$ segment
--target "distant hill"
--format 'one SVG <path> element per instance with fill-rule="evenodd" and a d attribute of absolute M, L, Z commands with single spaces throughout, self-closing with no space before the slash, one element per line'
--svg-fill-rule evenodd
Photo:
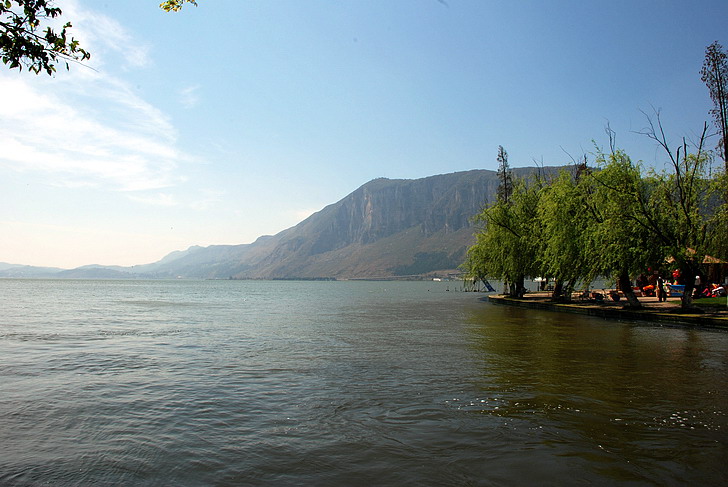
<path fill-rule="evenodd" d="M 158 262 L 130 267 L 86 266 L 68 271 L 53 270 L 54 277 L 95 278 L 189 278 L 241 279 L 390 278 L 452 272 L 463 262 L 468 247 L 474 243 L 474 230 L 471 219 L 487 204 L 494 201 L 498 185 L 496 171 L 472 170 L 412 180 L 375 179 L 365 184 L 341 200 L 326 207 L 295 226 L 272 236 L 261 237 L 251 244 L 234 245 L 194 246 L 184 251 L 173 252 Z M 525 175 L 535 172 L 536 168 L 513 169 L 515 175 Z M 3 269 L 0 265 L 0 277 L 16 268 Z M 548 167 L 541 169 L 552 174 L 559 168 Z"/>
<path fill-rule="evenodd" d="M 64 269 L 49 267 L 39 267 L 4 263 L 0 263 L 0 278 L 42 278 L 55 277 Z"/>

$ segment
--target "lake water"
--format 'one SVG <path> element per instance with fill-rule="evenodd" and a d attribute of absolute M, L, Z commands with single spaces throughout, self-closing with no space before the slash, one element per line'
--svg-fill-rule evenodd
<path fill-rule="evenodd" d="M 478 300 L 482 295 L 458 292 L 456 282 L 108 281 L 0 280 L 0 485 L 350 485 L 727 485 L 728 477 L 728 333 L 642 324 L 497 306 Z"/>

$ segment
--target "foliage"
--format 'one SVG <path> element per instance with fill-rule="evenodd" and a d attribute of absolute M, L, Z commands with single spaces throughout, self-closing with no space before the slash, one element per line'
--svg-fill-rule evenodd
<path fill-rule="evenodd" d="M 185 3 L 190 3 L 196 6 L 198 3 L 194 0 L 166 0 L 160 4 L 160 8 L 168 12 L 171 11 L 179 11 L 183 7 Z"/>
<path fill-rule="evenodd" d="M 639 306 L 639 301 L 632 295 L 630 278 L 650 269 L 678 268 L 685 279 L 686 291 L 682 301 L 683 308 L 690 308 L 694 276 L 699 275 L 705 256 L 726 259 L 726 229 L 728 225 L 728 204 L 721 199 L 728 176 L 712 167 L 712 153 L 704 148 L 707 125 L 696 146 L 689 146 L 685 141 L 676 149 L 669 147 L 657 112 L 656 123 L 648 118 L 649 128 L 643 133 L 661 145 L 668 161 L 667 169 L 645 171 L 622 151 L 613 149 L 609 155 L 598 151 L 596 168 L 563 172 L 548 184 L 538 179 L 529 183 L 517 179 L 510 200 L 500 198 L 475 218 L 484 226 L 476 235 L 476 244 L 470 248 L 465 268 L 471 277 L 480 279 L 489 277 L 516 283 L 525 276 L 546 275 L 564 283 L 564 293 L 568 294 L 578 281 L 589 282 L 599 276 L 616 278 L 632 306 Z"/>
<path fill-rule="evenodd" d="M 710 182 L 711 186 L 709 190 L 711 195 L 713 195 L 713 200 L 708 203 L 714 210 L 712 218 L 710 231 L 708 233 L 708 239 L 707 246 L 711 251 L 712 256 L 722 260 L 728 262 L 728 199 L 725 200 L 724 204 L 718 204 L 716 195 L 725 194 L 728 190 L 728 172 L 722 172 L 714 175 Z"/>
<path fill-rule="evenodd" d="M 16 68 L 21 70 L 24 65 L 28 70 L 37 74 L 43 71 L 50 75 L 54 74 L 59 58 L 67 67 L 70 61 L 83 61 L 90 58 L 90 54 L 80 46 L 78 41 L 68 35 L 68 29 L 72 27 L 70 22 L 65 23 L 59 32 L 48 25 L 53 20 L 63 13 L 48 0 L 0 0 L 0 53 L 3 63 L 11 69 Z"/>
<path fill-rule="evenodd" d="M 613 150 L 609 155 L 599 151 L 597 155 L 597 168 L 584 179 L 583 185 L 588 193 L 592 217 L 589 226 L 586 250 L 593 257 L 590 261 L 588 278 L 592 279 L 597 276 L 604 276 L 612 278 L 618 282 L 631 307 L 639 307 L 640 303 L 632 291 L 630 276 L 634 276 L 659 267 L 664 261 L 665 249 L 654 237 L 650 230 L 637 219 L 634 213 L 640 210 L 640 201 L 651 201 L 650 192 L 654 185 L 650 180 L 643 177 L 641 166 L 633 163 L 627 154 L 619 150 Z"/>
<path fill-rule="evenodd" d="M 725 181 L 725 175 L 714 171 L 712 165 L 712 155 L 704 146 L 707 130 L 707 123 L 698 142 L 692 148 L 685 140 L 675 149 L 670 148 L 657 112 L 655 123 L 648 118 L 649 128 L 643 133 L 657 142 L 668 158 L 669 170 L 651 171 L 652 189 L 649 195 L 635 194 L 635 201 L 638 206 L 634 218 L 654 235 L 656 240 L 665 250 L 665 259 L 672 258 L 686 280 L 686 287 L 682 302 L 685 308 L 690 307 L 692 299 L 693 276 L 697 275 L 705 256 L 721 251 L 716 242 L 725 239 L 726 234 L 724 218 L 727 202 L 720 203 L 721 197 L 717 192 L 721 189 L 720 181 Z"/>
<path fill-rule="evenodd" d="M 17 68 L 21 71 L 23 67 L 37 74 L 45 71 L 49 76 L 54 73 L 59 62 L 65 64 L 67 70 L 70 62 L 82 62 L 90 59 L 90 53 L 80 46 L 79 41 L 69 35 L 68 31 L 73 25 L 69 22 L 65 23 L 59 31 L 50 25 L 62 15 L 62 10 L 54 5 L 53 0 L 0 0 L 0 55 L 2 62 L 11 69 Z M 186 2 L 197 6 L 196 0 L 166 0 L 159 5 L 165 11 L 179 11 Z"/>
<path fill-rule="evenodd" d="M 499 200 L 501 200 L 507 204 L 513 192 L 513 178 L 511 170 L 508 163 L 508 154 L 502 145 L 498 147 L 497 161 L 499 164 L 497 172 L 497 176 L 499 181 L 498 191 L 497 195 Z"/>
<path fill-rule="evenodd" d="M 471 277 L 482 280 L 488 277 L 502 280 L 510 285 L 510 295 L 520 295 L 523 289 L 524 277 L 533 273 L 538 261 L 535 257 L 537 248 L 531 224 L 536 222 L 540 184 L 528 184 L 523 180 L 514 180 L 508 162 L 508 155 L 503 147 L 499 145 L 497 157 L 499 165 L 497 174 L 499 183 L 496 202 L 475 217 L 475 222 L 484 225 L 484 230 L 476 235 L 476 243 L 468 252 L 468 257 L 464 266 Z M 538 178 L 533 183 L 541 183 Z"/>
<path fill-rule="evenodd" d="M 484 229 L 476 235 L 476 244 L 469 249 L 465 267 L 471 276 L 480 279 L 487 277 L 503 280 L 511 285 L 511 294 L 516 295 L 520 294 L 525 276 L 538 275 L 540 263 L 539 221 L 537 217 L 539 199 L 541 192 L 541 180 L 537 178 L 527 183 L 524 179 L 517 179 L 514 183 L 512 196 L 507 202 L 501 199 L 475 217 L 476 222 L 484 225 Z"/>
<path fill-rule="evenodd" d="M 558 282 L 566 283 L 565 294 L 570 293 L 576 283 L 589 274 L 588 266 L 592 255 L 585 251 L 587 231 L 591 217 L 589 207 L 579 187 L 579 182 L 570 171 L 563 170 L 550 184 L 543 187 L 538 210 L 538 217 L 541 222 L 543 250 L 543 266 L 544 274 L 554 278 Z"/>
<path fill-rule="evenodd" d="M 640 164 L 633 164 L 627 154 L 614 148 L 613 131 L 609 129 L 611 153 L 598 152 L 595 171 L 586 167 L 586 157 L 573 174 L 565 171 L 550 184 L 509 186 L 511 175 L 505 150 L 499 145 L 498 160 L 499 188 L 497 202 L 476 217 L 484 226 L 476 236 L 476 244 L 469 249 L 465 268 L 471 277 L 478 279 L 490 277 L 511 281 L 525 275 L 545 275 L 556 278 L 555 298 L 562 283 L 566 283 L 567 295 L 578 280 L 590 281 L 599 276 L 616 278 L 631 305 L 640 305 L 632 292 L 630 276 L 669 264 L 678 268 L 684 279 L 685 289 L 681 302 L 683 308 L 691 307 L 694 276 L 699 274 L 706 256 L 728 261 L 728 72 L 728 54 L 717 41 L 707 47 L 700 77 L 708 88 L 715 107 L 711 110 L 720 138 L 718 148 L 726 166 L 722 173 L 713 167 L 713 153 L 705 148 L 707 122 L 698 141 L 691 146 L 684 140 L 675 149 L 669 144 L 657 111 L 654 120 L 647 116 L 649 126 L 641 133 L 657 143 L 667 158 L 667 169 L 644 172 Z M 536 238 L 526 239 L 525 234 L 538 234 Z M 541 247 L 531 245 L 533 241 L 540 241 Z"/>
<path fill-rule="evenodd" d="M 720 137 L 718 147 L 725 162 L 727 172 L 728 170 L 728 55 L 721 45 L 716 41 L 707 47 L 704 62 L 701 71 L 701 80 L 705 83 L 708 88 L 714 107 L 711 111 L 718 129 L 718 133 Z"/>

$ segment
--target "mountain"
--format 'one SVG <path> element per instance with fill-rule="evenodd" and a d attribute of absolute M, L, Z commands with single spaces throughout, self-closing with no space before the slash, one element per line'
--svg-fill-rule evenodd
<path fill-rule="evenodd" d="M 55 278 L 74 279 L 133 279 L 139 277 L 133 273 L 128 271 L 126 267 L 115 266 L 88 265 L 69 270 L 64 270 L 54 275 Z"/>
<path fill-rule="evenodd" d="M 412 180 L 379 178 L 365 184 L 341 200 L 324 208 L 293 227 L 272 236 L 264 236 L 249 244 L 233 245 L 193 246 L 186 250 L 172 252 L 158 262 L 128 267 L 91 265 L 69 270 L 37 268 L 0 264 L 0 277 L 121 278 L 292 279 L 334 278 L 338 279 L 375 278 L 390 278 L 453 273 L 465 259 L 467 248 L 475 242 L 472 217 L 496 197 L 498 182 L 496 171 L 472 170 Z M 514 168 L 514 176 L 524 176 L 534 172 L 538 168 Z M 546 173 L 555 173 L 560 167 L 539 168 Z"/>
<path fill-rule="evenodd" d="M 343 279 L 360 278 L 390 278 L 453 271 L 463 262 L 468 247 L 474 243 L 474 230 L 471 219 L 488 203 L 495 199 L 498 183 L 496 171 L 472 170 L 412 180 L 376 179 L 365 184 L 341 200 L 322 209 L 297 225 L 272 236 L 262 237 L 250 244 L 191 248 L 184 252 L 171 254 L 157 263 L 134 268 L 152 277 L 302 279 L 329 278 Z M 535 172 L 535 168 L 513 169 L 516 176 Z M 553 173 L 558 168 L 542 168 Z"/>
<path fill-rule="evenodd" d="M 44 278 L 57 277 L 59 273 L 63 271 L 63 269 L 50 267 L 39 267 L 24 265 L 20 265 L 4 263 L 0 263 L 0 278 Z"/>

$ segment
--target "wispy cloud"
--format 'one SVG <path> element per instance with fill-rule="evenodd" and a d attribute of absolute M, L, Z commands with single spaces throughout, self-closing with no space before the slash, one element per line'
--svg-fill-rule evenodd
<path fill-rule="evenodd" d="M 0 69 L 0 93 L 4 94 L 0 109 L 0 166 L 19 171 L 34 173 L 51 184 L 70 187 L 91 187 L 108 190 L 139 191 L 168 188 L 185 180 L 179 173 L 180 163 L 188 159 L 176 146 L 177 133 L 169 118 L 160 110 L 137 95 L 128 83 L 104 69 L 89 69 L 83 66 L 73 66 L 70 72 L 63 72 L 52 78 Z M 73 32 L 94 54 L 95 67 L 102 66 L 109 52 L 121 52 L 129 66 L 139 67 L 148 64 L 145 49 L 128 48 L 139 44 L 115 21 L 102 15 L 81 9 L 75 1 L 68 1 L 63 10 L 74 22 Z"/>
<path fill-rule="evenodd" d="M 150 64 L 149 49 L 145 44 L 136 39 L 117 21 L 105 15 L 79 7 L 77 0 L 64 0 L 62 8 L 65 19 L 73 19 L 73 36 L 81 40 L 84 47 L 89 47 L 93 53 L 91 62 L 97 67 L 102 66 L 107 58 L 105 54 L 112 53 L 121 56 L 126 66 L 132 68 L 144 67 Z"/>
<path fill-rule="evenodd" d="M 178 92 L 181 104 L 186 108 L 192 108 L 198 105 L 199 101 L 199 98 L 197 94 L 197 90 L 199 89 L 199 85 L 193 85 L 180 89 Z"/>
<path fill-rule="evenodd" d="M 0 105 L 0 144 L 3 148 L 0 158 L 0 163 L 10 168 L 23 171 L 35 171 L 57 181 L 127 191 L 168 187 L 181 179 L 176 174 L 177 161 L 183 158 L 174 145 L 175 137 L 173 128 L 155 109 L 139 99 L 120 98 L 114 90 L 109 91 L 110 83 L 104 80 L 89 84 L 88 88 L 101 87 L 92 98 L 96 107 L 111 105 L 109 109 L 119 113 L 118 121 L 113 123 L 100 114 L 73 103 L 74 95 L 60 83 L 51 93 L 46 82 L 32 83 L 26 78 L 3 73 L 0 77 L 0 92 L 13 94 L 12 99 Z"/>

